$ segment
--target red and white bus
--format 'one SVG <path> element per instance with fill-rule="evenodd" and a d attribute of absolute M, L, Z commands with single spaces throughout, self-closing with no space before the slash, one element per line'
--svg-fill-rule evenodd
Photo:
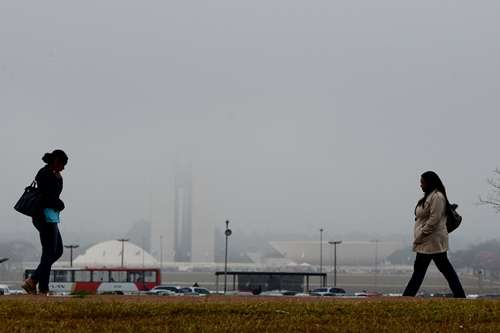
<path fill-rule="evenodd" d="M 52 268 L 50 275 L 49 289 L 54 292 L 68 293 L 79 292 L 86 292 L 94 294 L 110 293 L 121 294 L 135 293 L 152 289 L 155 286 L 161 284 L 161 271 L 157 268 L 94 268 L 90 267 L 80 268 Z M 26 279 L 34 272 L 34 269 L 26 269 L 24 273 Z"/>

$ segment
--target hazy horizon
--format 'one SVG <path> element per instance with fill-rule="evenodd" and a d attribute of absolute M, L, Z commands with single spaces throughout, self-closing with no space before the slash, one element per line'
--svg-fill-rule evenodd
<path fill-rule="evenodd" d="M 451 201 L 458 203 L 465 223 L 451 238 L 471 243 L 500 236 L 499 216 L 492 209 L 477 205 L 478 197 L 490 192 L 486 181 L 500 162 L 500 156 L 493 153 L 499 138 L 500 24 L 497 18 L 500 2 L 462 3 L 423 1 L 272 1 L 235 2 L 89 1 L 73 3 L 61 1 L 1 1 L 0 5 L 0 113 L 0 150 L 4 159 L 0 195 L 0 233 L 36 233 L 27 218 L 13 211 L 13 204 L 41 166 L 43 153 L 62 147 L 70 157 L 64 175 L 65 188 L 62 197 L 68 208 L 62 213 L 62 233 L 114 232 L 121 237 L 137 220 L 165 221 L 175 164 L 180 160 L 191 160 L 196 197 L 221 229 L 226 219 L 247 232 L 314 235 L 322 226 L 331 238 L 359 232 L 380 236 L 391 234 L 412 235 L 414 205 L 420 196 L 419 177 L 423 171 L 434 170 L 443 177 Z"/>

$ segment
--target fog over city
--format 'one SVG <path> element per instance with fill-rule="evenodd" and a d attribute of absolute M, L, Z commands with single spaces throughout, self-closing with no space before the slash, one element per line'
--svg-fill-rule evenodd
<path fill-rule="evenodd" d="M 13 205 L 40 167 L 43 153 L 61 147 L 69 154 L 62 197 L 66 204 L 60 227 L 62 234 L 100 233 L 120 238 L 139 220 L 161 223 L 171 213 L 172 182 L 177 164 L 191 164 L 195 199 L 202 207 L 200 213 L 222 230 L 228 218 L 235 232 L 295 235 L 299 238 L 318 237 L 320 228 L 324 228 L 327 240 L 358 232 L 370 237 L 407 239 L 410 246 L 416 201 L 420 198 L 419 175 L 433 169 L 443 178 L 450 200 L 458 203 L 465 222 L 450 238 L 451 247 L 499 237 L 500 217 L 492 208 L 478 205 L 479 196 L 491 192 L 487 182 L 500 162 L 498 151 L 500 116 L 500 40 L 499 1 L 300 1 L 291 0 L 219 1 L 24 1 L 4 0 L 0 2 L 0 151 L 3 159 L 0 177 L 0 234 L 11 239 L 26 234 L 38 241 L 29 219 L 13 210 Z"/>

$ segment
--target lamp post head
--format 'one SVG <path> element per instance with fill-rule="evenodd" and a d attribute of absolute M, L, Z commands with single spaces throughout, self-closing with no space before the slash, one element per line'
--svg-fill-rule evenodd
<path fill-rule="evenodd" d="M 337 245 L 342 243 L 343 242 L 339 240 L 337 241 L 329 241 L 328 243 L 332 245 Z"/>
<path fill-rule="evenodd" d="M 225 233 L 224 231 L 226 237 L 228 237 L 232 235 L 232 231 L 233 230 L 229 229 L 229 220 L 226 220 L 226 228 Z"/>

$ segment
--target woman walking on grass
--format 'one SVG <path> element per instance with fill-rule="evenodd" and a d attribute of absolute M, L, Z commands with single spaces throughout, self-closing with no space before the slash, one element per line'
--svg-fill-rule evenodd
<path fill-rule="evenodd" d="M 402 296 L 415 296 L 417 293 L 424 279 L 428 266 L 433 260 L 437 267 L 447 280 L 455 298 L 465 298 L 465 293 L 456 272 L 447 257 L 448 245 L 448 233 L 446 225 L 449 203 L 444 185 L 438 175 L 435 172 L 429 171 L 421 175 L 421 187 L 424 193 L 424 197 L 418 201 L 415 211 L 414 239 L 413 250 L 416 254 L 413 274 Z"/>
<path fill-rule="evenodd" d="M 55 150 L 51 153 L 46 153 L 42 159 L 47 165 L 40 169 L 35 178 L 36 183 L 41 195 L 41 207 L 32 219 L 33 224 L 39 233 L 42 249 L 42 253 L 39 265 L 33 274 L 25 280 L 22 286 L 25 291 L 30 294 L 37 294 L 37 284 L 39 294 L 47 294 L 49 291 L 49 278 L 52 265 L 63 255 L 63 244 L 60 232 L 58 227 L 59 219 L 59 214 L 65 207 L 64 203 L 59 197 L 63 188 L 63 180 L 61 174 L 65 167 L 68 161 L 68 157 L 64 151 L 60 150 Z"/>

